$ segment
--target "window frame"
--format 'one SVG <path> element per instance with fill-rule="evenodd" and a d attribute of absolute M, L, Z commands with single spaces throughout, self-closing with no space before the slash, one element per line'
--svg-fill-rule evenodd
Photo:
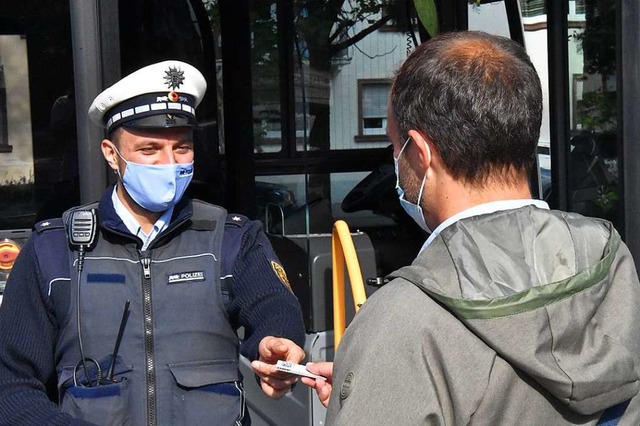
<path fill-rule="evenodd" d="M 358 130 L 357 134 L 354 138 L 354 142 L 375 142 L 388 141 L 388 137 L 385 132 L 380 134 L 364 134 L 364 119 L 363 115 L 364 111 L 363 101 L 364 89 L 366 85 L 374 85 L 387 84 L 390 92 L 391 88 L 392 80 L 384 78 L 375 78 L 371 79 L 358 79 L 357 83 L 358 85 Z"/>

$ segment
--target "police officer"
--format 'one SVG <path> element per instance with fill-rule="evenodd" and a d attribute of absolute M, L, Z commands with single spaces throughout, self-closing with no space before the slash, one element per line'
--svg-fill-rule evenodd
<path fill-rule="evenodd" d="M 196 124 L 196 108 L 206 91 L 206 80 L 196 68 L 180 61 L 167 61 L 150 65 L 132 73 L 98 95 L 89 109 L 89 118 L 106 129 L 108 137 L 100 143 L 105 160 L 118 177 L 116 185 L 107 189 L 99 202 L 70 210 L 60 219 L 39 222 L 13 268 L 0 309 L 0 424 L 28 424 L 235 425 L 248 424 L 238 360 L 239 352 L 256 362 L 255 372 L 266 395 L 278 399 L 286 393 L 297 379 L 268 367 L 279 359 L 300 362 L 303 358 L 304 329 L 299 303 L 292 293 L 283 270 L 259 224 L 240 215 L 228 214 L 223 208 L 182 197 L 193 175 L 193 128 Z M 240 344 L 235 331 L 244 326 L 244 339 Z"/>

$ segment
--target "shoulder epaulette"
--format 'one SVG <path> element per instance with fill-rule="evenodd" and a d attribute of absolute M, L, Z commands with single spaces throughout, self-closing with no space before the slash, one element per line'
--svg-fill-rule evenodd
<path fill-rule="evenodd" d="M 56 229 L 64 228 L 64 221 L 60 218 L 51 219 L 45 220 L 39 222 L 34 225 L 34 231 L 38 234 L 51 230 Z"/>
<path fill-rule="evenodd" d="M 243 215 L 239 214 L 227 214 L 227 216 L 225 226 L 229 226 L 242 227 L 246 225 L 246 224 L 250 222 L 249 218 Z"/>

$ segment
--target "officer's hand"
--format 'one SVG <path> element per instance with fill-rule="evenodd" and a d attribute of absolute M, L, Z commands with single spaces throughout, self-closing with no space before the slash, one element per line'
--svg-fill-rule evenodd
<path fill-rule="evenodd" d="M 332 390 L 333 364 L 332 362 L 323 362 L 311 363 L 312 362 L 306 364 L 307 370 L 318 375 L 324 376 L 326 380 L 321 378 L 316 379 L 305 377 L 301 377 L 302 383 L 316 390 L 319 399 L 324 407 L 328 407 L 330 395 Z"/>
<path fill-rule="evenodd" d="M 305 355 L 304 351 L 297 345 L 289 339 L 267 336 L 260 342 L 258 350 L 259 356 L 259 360 L 251 362 L 251 367 L 260 380 L 260 385 L 264 393 L 268 396 L 274 399 L 280 399 L 290 390 L 293 384 L 297 382 L 299 376 L 297 376 L 275 370 L 275 364 L 278 360 L 282 360 L 299 363 L 304 359 Z"/>

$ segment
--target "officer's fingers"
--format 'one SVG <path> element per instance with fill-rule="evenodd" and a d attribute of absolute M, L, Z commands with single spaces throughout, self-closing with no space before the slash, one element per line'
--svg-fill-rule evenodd
<path fill-rule="evenodd" d="M 297 363 L 301 363 L 305 356 L 306 355 L 303 349 L 301 348 L 293 342 L 289 341 L 288 349 L 285 355 L 287 361 Z"/>
<path fill-rule="evenodd" d="M 293 375 L 289 373 L 280 371 L 276 369 L 275 365 L 268 363 L 260 361 L 254 361 L 251 363 L 251 367 L 255 374 L 264 379 L 272 378 L 276 380 L 287 381 L 294 383 L 297 381 L 297 376 Z"/>
<path fill-rule="evenodd" d="M 261 377 L 260 382 L 261 387 L 264 393 L 268 396 L 274 399 L 279 399 L 283 397 L 287 392 L 289 392 L 293 384 L 297 382 L 298 378 L 294 376 L 287 377 L 286 379 L 279 379 L 275 377 L 271 376 Z"/>
<path fill-rule="evenodd" d="M 288 391 L 289 390 L 276 390 L 266 385 L 262 385 L 262 389 L 264 394 L 270 398 L 276 400 L 278 400 L 285 396 Z"/>
<path fill-rule="evenodd" d="M 278 372 L 277 375 L 270 375 L 261 377 L 261 382 L 266 384 L 277 390 L 285 390 L 289 388 L 298 381 L 298 376 L 280 372 Z M 280 374 L 284 374 L 284 376 L 280 376 Z"/>
<path fill-rule="evenodd" d="M 260 359 L 264 360 L 268 360 L 277 359 L 277 355 L 281 352 L 286 352 L 286 347 L 281 341 L 281 339 L 271 336 L 267 336 L 262 339 L 260 343 L 258 348 Z"/>
<path fill-rule="evenodd" d="M 261 360 L 266 361 L 274 361 L 280 359 L 284 359 L 292 362 L 299 363 L 304 357 L 304 351 L 299 346 L 289 339 L 282 338 L 278 338 L 271 336 L 267 336 L 260 341 L 259 348 L 259 355 Z"/>
<path fill-rule="evenodd" d="M 257 361 L 251 361 L 251 367 L 255 374 L 260 375 L 269 375 L 276 371 L 274 366 L 265 362 L 255 360 Z"/>

